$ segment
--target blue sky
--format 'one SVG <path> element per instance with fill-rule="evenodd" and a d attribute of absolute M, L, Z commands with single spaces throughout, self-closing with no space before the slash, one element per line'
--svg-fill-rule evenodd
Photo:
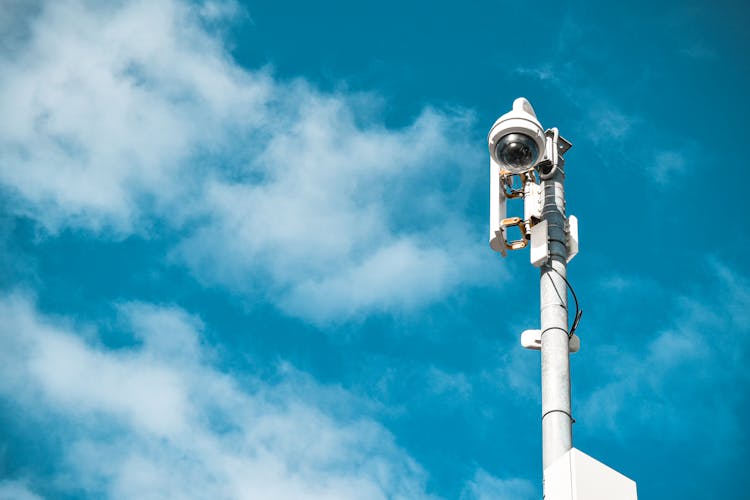
<path fill-rule="evenodd" d="M 581 250 L 568 271 L 585 312 L 579 329 L 583 349 L 572 357 L 575 446 L 637 481 L 641 498 L 740 498 L 750 436 L 743 426 L 750 407 L 746 361 L 750 350 L 749 204 L 742 181 L 750 67 L 747 8 L 739 2 L 603 3 L 517 2 L 352 2 L 16 1 L 5 4 L 0 22 L 0 498 L 529 499 L 541 497 L 539 355 L 518 346 L 520 331 L 538 326 L 538 275 L 523 251 L 502 260 L 487 246 L 488 177 L 487 130 L 518 96 L 530 98 L 543 125 L 556 126 L 575 146 L 566 156 L 568 211 L 580 219 Z"/>

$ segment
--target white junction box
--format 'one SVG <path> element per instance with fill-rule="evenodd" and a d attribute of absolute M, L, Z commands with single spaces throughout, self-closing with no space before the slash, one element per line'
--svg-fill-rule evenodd
<path fill-rule="evenodd" d="M 549 247 L 548 224 L 547 220 L 544 220 L 533 226 L 531 230 L 531 239 L 530 260 L 533 266 L 539 267 L 546 263 L 549 257 Z"/>
<path fill-rule="evenodd" d="M 579 250 L 578 222 L 577 216 L 571 215 L 568 219 L 569 230 L 567 239 L 568 253 L 567 262 L 569 262 L 578 254 Z"/>
<path fill-rule="evenodd" d="M 611 468 L 578 450 L 573 448 L 544 470 L 544 500 L 637 500 L 637 490 L 635 482 Z"/>

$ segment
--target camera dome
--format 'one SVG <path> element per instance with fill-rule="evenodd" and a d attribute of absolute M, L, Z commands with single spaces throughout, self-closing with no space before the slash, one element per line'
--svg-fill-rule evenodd
<path fill-rule="evenodd" d="M 512 172 L 520 172 L 525 171 L 533 167 L 536 163 L 539 156 L 539 150 L 535 141 L 527 135 L 519 133 L 511 133 L 502 137 L 498 142 L 495 149 L 495 156 L 501 166 L 505 167 Z"/>
<path fill-rule="evenodd" d="M 535 167 L 544 153 L 546 145 L 545 133 L 529 101 L 524 98 L 519 98 L 514 101 L 512 110 L 498 118 L 488 134 L 488 141 L 489 151 L 493 162 L 499 167 L 500 171 L 515 174 L 520 174 L 528 171 Z"/>

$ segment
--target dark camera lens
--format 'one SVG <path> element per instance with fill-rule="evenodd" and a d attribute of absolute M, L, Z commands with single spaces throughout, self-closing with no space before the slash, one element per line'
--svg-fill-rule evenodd
<path fill-rule="evenodd" d="M 513 170 L 521 170 L 531 168 L 534 164 L 538 156 L 538 149 L 536 143 L 528 136 L 518 133 L 511 133 L 500 139 L 496 148 L 496 157 L 501 164 Z"/>

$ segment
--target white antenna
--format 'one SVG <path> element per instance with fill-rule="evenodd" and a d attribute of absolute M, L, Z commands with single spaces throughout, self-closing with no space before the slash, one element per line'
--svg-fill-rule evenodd
<path fill-rule="evenodd" d="M 505 257 L 508 250 L 519 250 L 530 244 L 530 260 L 533 265 L 540 268 L 541 323 L 539 330 L 527 330 L 520 336 L 523 347 L 541 351 L 542 427 L 544 483 L 544 500 L 637 500 L 635 482 L 573 448 L 570 371 L 569 354 L 580 350 L 580 340 L 574 333 L 581 313 L 574 293 L 567 279 L 567 264 L 578 252 L 578 221 L 574 216 L 566 217 L 564 189 L 564 155 L 573 145 L 560 136 L 556 128 L 544 131 L 529 101 L 523 97 L 514 101 L 511 111 L 501 116 L 492 127 L 488 136 L 490 159 L 490 247 Z M 524 216 L 507 217 L 507 202 L 509 198 L 524 198 Z M 577 305 L 572 327 L 568 326 L 567 288 L 570 288 Z M 507 230 L 516 227 L 520 232 L 520 238 L 511 241 Z"/>

